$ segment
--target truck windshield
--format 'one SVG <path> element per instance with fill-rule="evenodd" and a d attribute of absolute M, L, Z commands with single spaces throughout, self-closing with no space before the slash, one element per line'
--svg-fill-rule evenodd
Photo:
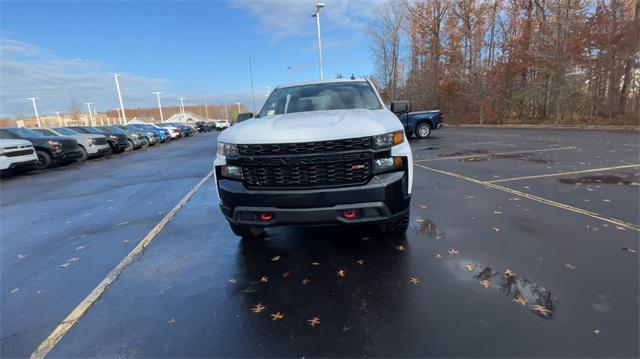
<path fill-rule="evenodd" d="M 299 112 L 334 110 L 363 109 L 375 110 L 383 108 L 382 107 L 372 87 L 366 82 L 337 82 L 333 83 L 325 83 L 295 86 L 280 88 L 271 93 L 259 114 L 259 117 Z"/>

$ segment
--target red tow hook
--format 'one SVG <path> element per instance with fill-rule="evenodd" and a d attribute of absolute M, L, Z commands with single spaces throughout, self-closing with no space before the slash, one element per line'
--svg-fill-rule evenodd
<path fill-rule="evenodd" d="M 347 210 L 343 211 L 342 216 L 346 219 L 352 219 L 356 218 L 357 214 L 357 211 L 352 209 L 351 210 Z"/>
<path fill-rule="evenodd" d="M 260 216 L 260 220 L 263 221 L 269 221 L 273 219 L 273 213 L 262 213 Z"/>

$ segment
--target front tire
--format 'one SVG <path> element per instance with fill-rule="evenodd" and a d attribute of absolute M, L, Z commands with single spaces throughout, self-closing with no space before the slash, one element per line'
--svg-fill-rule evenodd
<path fill-rule="evenodd" d="M 36 151 L 37 157 L 37 162 L 35 166 L 35 169 L 39 170 L 43 170 L 48 168 L 51 166 L 52 162 L 51 156 L 46 152 L 44 151 Z"/>
<path fill-rule="evenodd" d="M 414 132 L 415 132 L 416 137 L 420 139 L 425 139 L 429 137 L 430 137 L 432 131 L 431 127 L 429 123 L 424 122 L 419 124 L 418 124 Z"/>
<path fill-rule="evenodd" d="M 133 151 L 135 147 L 134 143 L 132 142 L 134 141 L 128 140 L 128 144 L 124 151 L 126 152 Z"/>
<path fill-rule="evenodd" d="M 403 235 L 407 232 L 409 224 L 409 217 L 411 216 L 407 213 L 401 216 L 380 224 L 380 228 L 383 234 L 390 235 L 399 236 Z"/>
<path fill-rule="evenodd" d="M 230 227 L 234 234 L 240 237 L 245 238 L 253 239 L 261 237 L 264 235 L 264 228 L 260 227 L 251 226 L 235 224 L 233 223 L 229 223 Z"/>
<path fill-rule="evenodd" d="M 89 156 L 85 148 L 81 146 L 80 145 L 81 156 L 79 160 L 79 162 L 81 162 L 86 160 L 90 157 Z"/>

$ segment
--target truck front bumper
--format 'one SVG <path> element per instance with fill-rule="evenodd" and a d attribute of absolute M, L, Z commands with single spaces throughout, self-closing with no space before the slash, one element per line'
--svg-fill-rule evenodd
<path fill-rule="evenodd" d="M 228 221 L 237 224 L 267 227 L 286 225 L 356 224 L 383 222 L 408 212 L 410 201 L 408 190 L 408 177 L 406 172 L 393 172 L 374 176 L 367 184 L 358 186 L 296 190 L 260 190 L 248 189 L 239 181 L 220 179 L 218 185 L 220 200 L 220 208 Z"/>

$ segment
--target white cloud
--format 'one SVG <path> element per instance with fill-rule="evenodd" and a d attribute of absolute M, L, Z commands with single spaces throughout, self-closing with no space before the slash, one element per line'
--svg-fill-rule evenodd
<path fill-rule="evenodd" d="M 38 97 L 39 113 L 50 114 L 57 110 L 63 112 L 68 111 L 72 99 L 79 103 L 92 102 L 96 104 L 98 111 L 115 108 L 117 106 L 114 81 L 109 72 L 113 72 L 111 66 L 104 63 L 75 58 L 62 58 L 30 44 L 6 38 L 0 41 L 0 116 L 32 115 L 31 105 L 24 97 Z M 121 79 L 124 101 L 126 107 L 146 106 L 152 103 L 152 91 L 164 89 L 169 81 L 158 78 L 149 78 L 132 74 L 123 73 Z"/>
<path fill-rule="evenodd" d="M 309 0 L 237 0 L 233 3 L 236 7 L 248 10 L 252 15 L 258 18 L 257 32 L 271 34 L 274 41 L 278 41 L 288 37 L 315 37 L 315 22 L 310 16 L 315 10 L 315 3 L 324 2 L 325 6 L 321 11 L 321 24 L 323 29 L 330 30 L 338 28 L 360 30 L 371 17 L 376 6 L 386 0 L 327 0 L 323 1 Z"/>

